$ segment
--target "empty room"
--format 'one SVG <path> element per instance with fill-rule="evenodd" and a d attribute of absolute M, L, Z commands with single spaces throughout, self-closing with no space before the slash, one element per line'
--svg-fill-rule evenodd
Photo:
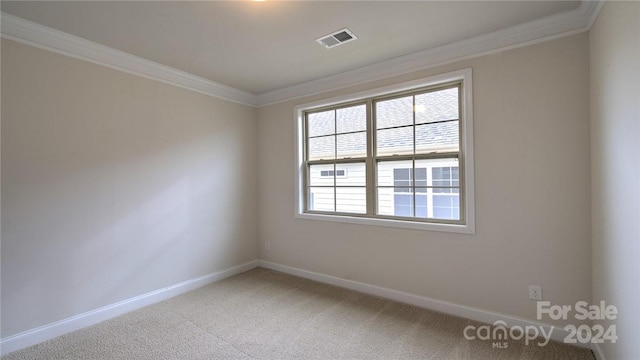
<path fill-rule="evenodd" d="M 0 354 L 2 359 L 357 359 L 404 360 L 477 359 L 640 360 L 640 118 L 640 2 L 628 1 L 11 1 L 1 1 L 1 105 Z"/>

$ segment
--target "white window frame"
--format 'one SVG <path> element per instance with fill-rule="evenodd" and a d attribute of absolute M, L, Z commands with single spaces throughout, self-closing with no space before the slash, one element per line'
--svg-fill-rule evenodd
<path fill-rule="evenodd" d="M 299 105 L 294 108 L 295 160 L 295 217 L 301 219 L 326 221 L 412 229 L 470 234 L 475 234 L 475 212 L 473 124 L 472 77 L 471 68 L 447 73 L 402 83 L 312 102 Z M 465 212 L 465 224 L 453 224 L 433 222 L 413 221 L 375 217 L 351 216 L 340 214 L 331 214 L 305 213 L 304 204 L 305 188 L 304 179 L 305 163 L 303 147 L 305 142 L 303 125 L 305 111 L 312 109 L 348 103 L 385 95 L 448 83 L 455 81 L 462 81 L 461 90 L 461 109 L 460 124 L 461 130 L 460 147 L 464 177 L 464 182 L 461 178 L 461 194 L 464 198 L 461 202 Z"/>

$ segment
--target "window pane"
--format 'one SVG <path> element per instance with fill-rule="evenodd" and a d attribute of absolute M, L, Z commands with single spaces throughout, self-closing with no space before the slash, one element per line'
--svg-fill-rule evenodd
<path fill-rule="evenodd" d="M 408 181 L 408 185 L 410 185 L 412 177 L 412 169 L 408 168 L 395 168 L 394 171 L 394 182 L 404 181 Z"/>
<path fill-rule="evenodd" d="M 455 152 L 459 151 L 459 130 L 458 121 L 454 121 L 450 122 L 420 125 L 416 126 L 416 153 L 422 153 L 438 151 L 439 152 Z"/>
<path fill-rule="evenodd" d="M 335 159 L 335 136 L 331 135 L 332 136 L 326 136 L 314 138 L 309 138 L 308 160 Z"/>
<path fill-rule="evenodd" d="M 456 220 L 460 220 L 459 209 L 460 206 L 459 201 L 459 195 L 441 195 L 433 194 L 433 218 L 439 219 Z"/>
<path fill-rule="evenodd" d="M 366 132 L 359 132 L 347 134 L 337 135 L 337 154 L 338 158 L 361 157 L 366 157 L 367 153 Z"/>
<path fill-rule="evenodd" d="M 413 192 L 407 193 L 394 193 L 394 203 L 393 214 L 394 216 L 413 217 Z"/>
<path fill-rule="evenodd" d="M 413 181 L 412 168 L 402 168 L 398 169 L 394 169 L 394 185 L 397 192 L 411 192 L 412 190 Z"/>
<path fill-rule="evenodd" d="M 443 167 L 436 167 L 432 168 L 432 186 L 437 187 L 450 187 L 448 188 L 434 188 L 433 193 L 457 193 L 459 185 L 459 168 L 456 166 L 445 166 Z"/>
<path fill-rule="evenodd" d="M 310 165 L 309 170 L 309 186 L 334 186 L 334 164 L 324 164 L 322 165 Z"/>
<path fill-rule="evenodd" d="M 333 134 L 335 133 L 335 113 L 334 109 L 329 111 L 322 112 L 316 113 L 312 113 L 308 115 L 308 136 L 310 137 Z"/>
<path fill-rule="evenodd" d="M 359 213 L 366 213 L 366 187 L 350 187 L 344 188 L 339 186 L 336 190 L 336 212 Z"/>
<path fill-rule="evenodd" d="M 413 125 L 413 96 L 406 97 L 382 101 L 376 102 L 376 129 L 380 129 L 408 125 Z"/>
<path fill-rule="evenodd" d="M 394 216 L 413 217 L 413 193 L 411 189 L 403 188 L 377 188 L 377 214 L 382 215 Z"/>
<path fill-rule="evenodd" d="M 427 123 L 429 122 L 459 119 L 458 92 L 458 88 L 453 88 L 431 92 L 415 96 L 416 124 Z"/>
<path fill-rule="evenodd" d="M 405 217 L 414 217 L 427 218 L 428 214 L 427 203 L 427 193 L 415 193 L 415 207 L 414 204 L 414 194 L 410 189 L 404 188 L 378 188 L 378 195 L 377 214 L 382 215 L 387 215 Z"/>
<path fill-rule="evenodd" d="M 412 177 L 412 168 L 394 168 L 393 171 L 393 179 L 395 187 L 406 187 L 410 188 L 413 184 Z M 407 192 L 411 191 L 410 189 L 406 189 Z M 401 191 L 403 190 L 398 190 Z"/>
<path fill-rule="evenodd" d="M 393 129 L 377 130 L 377 155 L 400 155 L 413 154 L 413 126 L 398 128 Z"/>
<path fill-rule="evenodd" d="M 366 131 L 366 104 L 340 109 L 337 110 L 337 132 L 340 133 L 362 131 Z"/>
<path fill-rule="evenodd" d="M 310 187 L 309 190 L 309 210 L 320 211 L 334 211 L 334 192 L 335 188 L 331 187 Z"/>
<path fill-rule="evenodd" d="M 377 186 L 396 186 L 396 181 L 408 180 L 406 183 L 398 183 L 399 186 L 411 186 L 412 184 L 410 180 L 409 169 L 413 168 L 413 162 L 410 160 L 405 160 L 401 161 L 381 161 L 377 163 Z M 406 175 L 406 179 L 399 177 L 395 179 L 397 169 L 405 169 L 407 175 Z M 405 176 L 405 175 L 398 175 L 401 176 Z M 405 174 L 403 171 L 402 174 Z"/>
<path fill-rule="evenodd" d="M 439 180 L 443 180 L 439 177 L 439 170 L 433 170 L 435 169 L 445 167 L 451 167 L 457 169 L 459 165 L 458 158 L 443 158 L 441 159 L 419 159 L 415 161 L 415 166 L 417 169 L 422 168 L 428 169 L 428 171 L 431 175 L 432 179 Z M 453 170 L 452 174 L 457 174 L 457 170 Z"/>
<path fill-rule="evenodd" d="M 427 186 L 427 179 L 426 168 L 422 168 L 418 167 L 414 169 L 415 173 L 415 185 L 418 186 Z"/>
<path fill-rule="evenodd" d="M 447 207 L 449 208 L 454 207 L 458 207 L 458 199 L 457 201 L 458 196 L 454 195 L 434 195 L 433 197 L 434 207 Z"/>
<path fill-rule="evenodd" d="M 421 192 L 421 190 L 427 190 L 425 189 L 416 189 L 415 200 L 416 204 L 415 209 L 415 217 L 424 218 L 428 217 L 427 200 L 427 196 L 426 191 Z"/>
<path fill-rule="evenodd" d="M 343 163 L 337 164 L 337 171 L 336 184 L 339 186 L 366 186 L 366 166 L 364 162 L 359 163 L 349 163 L 345 164 Z"/>

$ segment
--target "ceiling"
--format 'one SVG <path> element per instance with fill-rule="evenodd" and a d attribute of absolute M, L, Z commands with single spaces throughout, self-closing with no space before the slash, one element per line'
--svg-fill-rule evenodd
<path fill-rule="evenodd" d="M 44 1 L 1 1 L 2 11 L 124 52 L 256 95 L 272 92 L 403 56 L 453 43 L 578 8 L 581 1 L 272 1 L 263 2 L 249 1 L 183 1 L 179 2 L 157 1 Z M 360 39 L 331 49 L 325 49 L 314 39 L 348 26 Z"/>

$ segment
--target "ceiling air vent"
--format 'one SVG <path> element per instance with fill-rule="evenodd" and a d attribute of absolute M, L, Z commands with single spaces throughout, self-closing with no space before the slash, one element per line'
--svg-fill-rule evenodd
<path fill-rule="evenodd" d="M 357 36 L 347 28 L 344 28 L 328 35 L 316 39 L 316 41 L 327 49 L 332 48 L 337 46 L 357 39 Z"/>

